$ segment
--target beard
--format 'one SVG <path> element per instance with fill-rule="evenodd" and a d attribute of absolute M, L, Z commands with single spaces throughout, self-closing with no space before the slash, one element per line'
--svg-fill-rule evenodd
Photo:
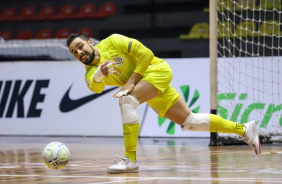
<path fill-rule="evenodd" d="M 95 57 L 95 52 L 93 48 L 92 49 L 91 44 L 90 46 L 88 42 L 88 46 L 89 45 L 92 51 L 92 53 L 85 53 L 84 56 L 85 54 L 89 56 L 89 57 L 86 58 L 84 62 L 81 62 L 86 65 L 90 65 L 94 59 Z"/>

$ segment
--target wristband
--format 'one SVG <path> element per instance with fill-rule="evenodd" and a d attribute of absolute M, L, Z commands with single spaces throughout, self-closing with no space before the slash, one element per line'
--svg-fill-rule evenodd
<path fill-rule="evenodd" d="M 93 76 L 93 80 L 97 83 L 101 83 L 103 79 L 105 76 L 102 74 L 101 69 L 101 65 L 99 65 Z"/>

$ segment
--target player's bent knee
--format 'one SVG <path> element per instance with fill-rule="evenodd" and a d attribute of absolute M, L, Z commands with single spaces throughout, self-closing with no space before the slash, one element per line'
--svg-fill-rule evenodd
<path fill-rule="evenodd" d="M 183 129 L 187 131 L 202 131 L 206 132 L 209 131 L 210 127 L 210 119 L 209 114 L 200 113 L 198 114 L 194 114 L 192 111 L 190 114 L 182 125 L 182 129 Z"/>
<path fill-rule="evenodd" d="M 128 96 L 122 96 L 119 100 L 120 110 L 121 108 L 122 122 L 124 124 L 135 124 L 139 123 L 139 118 L 137 110 L 138 104 L 139 106 L 139 102 L 134 96 L 130 95 L 126 95 Z"/>

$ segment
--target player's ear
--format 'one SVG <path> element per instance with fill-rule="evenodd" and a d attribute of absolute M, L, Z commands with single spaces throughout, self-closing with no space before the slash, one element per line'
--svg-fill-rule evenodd
<path fill-rule="evenodd" d="M 91 39 L 89 39 L 88 42 L 90 45 L 93 45 L 93 43 Z"/>

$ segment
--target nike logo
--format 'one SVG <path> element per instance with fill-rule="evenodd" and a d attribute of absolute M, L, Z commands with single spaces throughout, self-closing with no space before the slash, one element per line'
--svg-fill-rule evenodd
<path fill-rule="evenodd" d="M 78 99 L 72 100 L 74 99 L 70 99 L 69 94 L 70 90 L 72 86 L 73 85 L 71 85 L 68 90 L 67 90 L 60 103 L 60 104 L 59 108 L 61 112 L 69 112 L 97 98 L 119 87 L 114 87 L 110 89 L 108 89 L 104 91 L 100 94 L 95 93 Z"/>

